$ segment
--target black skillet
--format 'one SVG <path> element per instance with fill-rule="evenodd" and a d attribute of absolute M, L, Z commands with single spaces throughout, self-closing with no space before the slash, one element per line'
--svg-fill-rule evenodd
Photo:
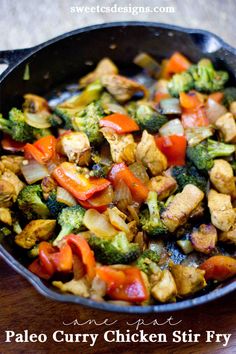
<path fill-rule="evenodd" d="M 5 113 L 13 106 L 20 105 L 24 94 L 29 92 L 44 95 L 65 83 L 74 81 L 91 70 L 102 57 L 109 57 L 124 70 L 135 71 L 132 61 L 136 54 L 142 51 L 147 52 L 158 59 L 169 57 L 175 51 L 179 51 L 188 57 L 194 63 L 204 56 L 210 58 L 218 68 L 227 70 L 231 75 L 231 83 L 235 85 L 236 77 L 236 49 L 232 48 L 218 37 L 208 31 L 186 29 L 174 26 L 145 22 L 120 22 L 93 26 L 80 29 L 70 32 L 32 48 L 26 49 L 4 51 L 0 52 L 0 64 L 8 64 L 7 68 L 0 76 L 0 112 Z M 166 312 L 180 310 L 209 302 L 231 292 L 236 289 L 236 282 L 232 280 L 213 290 L 203 295 L 176 303 L 141 307 L 137 306 L 125 307 L 107 303 L 100 303 L 72 295 L 60 293 L 27 270 L 16 254 L 13 245 L 3 242 L 0 246 L 0 254 L 7 263 L 30 282 L 41 294 L 55 300 L 80 304 L 103 310 L 131 313 Z M 23 80 L 26 64 L 28 64 L 31 79 Z"/>

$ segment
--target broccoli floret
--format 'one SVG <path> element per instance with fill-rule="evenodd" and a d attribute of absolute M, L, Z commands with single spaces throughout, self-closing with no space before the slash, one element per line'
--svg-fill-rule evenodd
<path fill-rule="evenodd" d="M 196 169 L 202 170 L 206 172 L 207 171 L 213 167 L 214 162 L 210 155 L 209 154 L 207 149 L 207 145 L 205 143 L 201 143 L 193 147 L 188 146 L 190 147 L 187 148 L 187 156 L 190 161 L 198 168 Z"/>
<path fill-rule="evenodd" d="M 207 142 L 207 150 L 210 157 L 214 159 L 214 158 L 219 157 L 225 156 L 229 156 L 235 152 L 235 145 L 231 144 L 228 144 L 217 141 L 211 140 L 213 139 L 208 139 Z"/>
<path fill-rule="evenodd" d="M 157 198 L 157 193 L 153 191 L 150 191 L 147 198 L 146 203 L 148 207 L 148 209 L 146 209 L 141 213 L 140 220 L 141 225 L 143 230 L 146 231 L 149 236 L 155 236 L 162 235 L 167 233 L 167 229 L 163 223 L 162 222 L 160 216 L 160 209 L 161 205 L 158 203 Z"/>
<path fill-rule="evenodd" d="M 192 76 L 187 72 L 182 72 L 184 73 L 176 74 L 175 74 L 169 82 L 168 85 L 168 89 L 170 94 L 174 97 L 178 97 L 180 92 L 187 92 L 191 90 L 194 86 L 194 84 Z"/>
<path fill-rule="evenodd" d="M 189 68 L 189 72 L 192 76 L 194 81 L 194 88 L 199 91 L 208 92 L 213 92 L 222 90 L 229 77 L 228 73 L 224 71 L 216 71 L 213 66 L 212 62 L 208 59 L 203 58 L 199 61 L 197 65 L 193 65 Z"/>
<path fill-rule="evenodd" d="M 223 104 L 228 108 L 232 102 L 236 101 L 236 87 L 230 87 L 226 88 L 223 92 L 224 93 Z"/>
<path fill-rule="evenodd" d="M 121 232 L 116 235 L 112 241 L 103 239 L 95 236 L 92 236 L 89 240 L 89 244 L 93 251 L 94 251 L 96 260 L 104 264 L 128 264 L 136 260 L 140 253 L 139 245 L 135 243 L 129 243 L 125 233 Z"/>
<path fill-rule="evenodd" d="M 174 177 L 177 182 L 178 186 L 178 188 L 177 192 L 181 192 L 185 185 L 190 184 L 192 184 L 196 186 L 204 192 L 206 191 L 207 185 L 207 179 L 199 173 L 195 166 L 174 166 L 171 171 L 172 177 Z"/>
<path fill-rule="evenodd" d="M 145 250 L 139 257 L 136 262 L 137 267 L 142 271 L 148 274 L 151 274 L 156 273 L 157 269 L 159 269 L 159 267 L 157 265 L 160 259 L 160 255 L 156 252 L 152 250 L 148 249 L 149 250 Z"/>
<path fill-rule="evenodd" d="M 36 219 L 45 219 L 49 216 L 49 212 L 48 208 L 44 202 L 42 200 L 42 190 L 40 185 L 30 185 L 25 187 L 24 187 L 18 196 L 17 201 L 19 209 L 23 212 L 24 216 L 29 220 Z"/>
<path fill-rule="evenodd" d="M 1 115 L 0 118 L 0 130 L 10 135 L 14 140 L 22 142 L 32 141 L 34 138 L 33 132 L 33 128 L 26 123 L 24 113 L 20 110 L 16 108 L 12 108 L 10 112 L 9 113 L 9 119 L 4 119 Z"/>
<path fill-rule="evenodd" d="M 47 201 L 46 199 L 46 204 L 49 210 L 52 217 L 57 218 L 58 214 L 62 211 L 63 208 L 68 207 L 66 204 L 62 203 L 57 201 L 56 197 L 57 195 L 56 190 L 53 190 L 49 195 Z"/>
<path fill-rule="evenodd" d="M 83 228 L 83 218 L 85 213 L 85 209 L 79 205 L 63 208 L 61 212 L 58 217 L 58 222 L 61 227 L 61 230 L 56 239 L 54 240 L 53 245 L 57 246 L 59 243 L 64 237 L 72 232 L 76 233 L 82 230 Z"/>
<path fill-rule="evenodd" d="M 48 119 L 52 127 L 57 127 L 62 125 L 63 123 L 62 117 L 61 119 L 58 115 L 54 114 L 51 114 Z"/>
<path fill-rule="evenodd" d="M 34 138 L 38 140 L 39 139 L 43 137 L 48 136 L 52 134 L 51 130 L 48 128 L 41 129 L 35 128 L 33 128 L 33 134 Z"/>
<path fill-rule="evenodd" d="M 73 129 L 73 127 L 72 122 L 73 118 L 78 111 L 78 109 L 67 108 L 63 108 L 58 106 L 54 108 L 54 116 L 57 116 L 62 119 L 63 123 L 64 123 L 63 126 L 64 128 L 70 130 L 68 129 Z"/>
<path fill-rule="evenodd" d="M 81 111 L 76 114 L 74 118 L 73 123 L 74 130 L 83 132 L 87 135 L 90 142 L 94 144 L 100 144 L 103 140 L 103 136 L 101 132 L 100 131 L 99 121 L 104 115 L 104 113 L 99 103 L 100 102 L 94 102 L 92 103 L 91 103 Z"/>
<path fill-rule="evenodd" d="M 137 105 L 137 108 L 135 113 L 133 117 L 139 126 L 142 130 L 146 130 L 150 133 L 155 133 L 159 130 L 161 126 L 165 124 L 168 120 L 165 116 L 159 113 L 154 110 L 149 106 L 144 104 L 140 104 L 142 105 Z"/>

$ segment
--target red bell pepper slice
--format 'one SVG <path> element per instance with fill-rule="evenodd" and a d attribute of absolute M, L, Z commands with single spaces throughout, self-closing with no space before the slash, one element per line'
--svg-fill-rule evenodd
<path fill-rule="evenodd" d="M 206 113 L 205 108 L 197 93 L 193 91 L 192 91 L 188 93 L 181 92 L 180 95 L 180 103 L 182 107 L 182 113 L 181 117 L 182 123 L 184 128 L 190 128 L 204 126 L 208 126 L 209 122 Z"/>
<path fill-rule="evenodd" d="M 147 289 L 142 278 L 141 272 L 138 268 L 134 267 L 128 267 L 124 269 L 120 270 L 115 269 L 108 266 L 102 266 L 97 268 L 96 274 L 105 282 L 107 286 L 107 290 L 106 292 L 108 296 L 115 300 L 120 300 L 132 302 L 141 302 L 147 300 L 149 296 Z"/>
<path fill-rule="evenodd" d="M 2 140 L 1 141 L 2 148 L 7 151 L 16 152 L 24 152 L 24 149 L 25 143 L 14 141 L 10 136 L 5 134 Z"/>
<path fill-rule="evenodd" d="M 50 259 L 56 268 L 57 271 L 60 272 L 67 272 L 71 271 L 73 264 L 73 260 L 71 247 L 67 244 L 63 244 L 63 246 L 61 247 L 59 252 L 56 252 L 50 255 Z"/>
<path fill-rule="evenodd" d="M 43 279 L 48 280 L 51 278 L 51 275 L 47 273 L 47 272 L 41 264 L 39 258 L 37 258 L 29 265 L 28 269 L 33 273 L 39 277 Z"/>
<path fill-rule="evenodd" d="M 67 236 L 66 235 L 65 240 L 70 247 L 71 247 L 73 252 L 80 256 L 84 265 L 86 269 L 87 276 L 90 281 L 95 277 L 96 273 L 96 262 L 94 256 L 94 254 L 90 247 L 88 243 L 82 236 L 73 234 L 71 234 Z"/>
<path fill-rule="evenodd" d="M 186 154 L 187 140 L 185 136 L 181 136 L 174 135 L 170 136 L 164 136 L 162 137 L 156 136 L 155 139 L 157 147 L 159 148 L 166 157 L 168 161 L 168 165 L 171 166 L 180 166 L 185 165 L 185 158 Z"/>
<path fill-rule="evenodd" d="M 172 74 L 184 72 L 184 71 L 188 70 L 191 64 L 190 62 L 185 56 L 178 52 L 175 52 L 170 58 L 167 63 L 166 68 L 166 70 L 167 72 Z"/>
<path fill-rule="evenodd" d="M 119 134 L 123 134 L 141 130 L 137 124 L 133 119 L 126 115 L 118 113 L 115 113 L 103 118 L 99 121 L 101 127 L 108 127 L 113 129 Z"/>
<path fill-rule="evenodd" d="M 109 174 L 109 179 L 116 185 L 119 180 L 123 180 L 125 183 L 129 188 L 134 199 L 138 202 L 142 202 L 146 200 L 148 195 L 149 190 L 148 189 L 143 183 L 140 179 L 138 179 L 124 163 L 120 163 L 118 164 L 114 164 Z"/>
<path fill-rule="evenodd" d="M 54 136 L 50 135 L 42 138 L 37 141 L 33 144 L 27 143 L 24 147 L 25 157 L 30 159 L 31 158 L 35 159 L 35 160 L 41 164 L 44 164 L 56 158 L 56 144 L 57 140 Z"/>
<path fill-rule="evenodd" d="M 236 259 L 233 258 L 228 256 L 219 255 L 217 256 L 213 256 L 209 258 L 199 266 L 200 269 L 205 270 L 205 274 L 204 276 L 206 280 L 214 280 L 223 281 L 227 279 L 236 275 Z"/>
<path fill-rule="evenodd" d="M 71 163 L 67 162 L 63 162 L 53 170 L 52 175 L 56 180 L 60 186 L 64 188 L 80 201 L 86 200 L 92 196 L 95 193 L 103 190 L 110 185 L 110 181 L 104 178 L 86 178 L 86 176 L 78 172 L 75 165 Z"/>

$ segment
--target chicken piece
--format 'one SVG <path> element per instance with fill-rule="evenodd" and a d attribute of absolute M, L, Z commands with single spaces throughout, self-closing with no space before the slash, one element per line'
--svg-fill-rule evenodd
<path fill-rule="evenodd" d="M 90 144 L 89 140 L 86 134 L 82 132 L 72 132 L 62 136 L 59 140 L 58 147 L 58 152 L 62 154 L 67 156 L 70 162 L 74 162 L 79 165 L 81 166 L 88 165 L 90 160 L 91 151 Z"/>
<path fill-rule="evenodd" d="M 177 186 L 177 184 L 174 178 L 165 176 L 157 176 L 152 178 L 151 178 L 148 183 L 147 186 L 149 190 L 157 192 L 158 198 L 160 201 L 167 198 L 168 197 L 176 190 Z"/>
<path fill-rule="evenodd" d="M 211 221 L 213 225 L 217 228 L 222 231 L 229 231 L 232 226 L 233 226 L 236 218 L 236 213 L 232 206 L 230 196 L 225 194 L 219 193 L 215 190 L 211 189 L 208 194 L 208 206 L 210 210 L 211 216 Z"/>
<path fill-rule="evenodd" d="M 214 165 L 212 169 L 211 169 L 209 173 L 210 177 L 210 180 L 214 186 L 219 192 L 224 194 L 228 194 L 232 196 L 235 196 L 236 192 L 233 170 L 231 166 L 227 161 L 222 159 L 219 159 L 214 161 Z"/>
<path fill-rule="evenodd" d="M 23 248 L 28 249 L 32 248 L 36 243 L 38 241 L 44 240 L 48 240 L 53 234 L 56 224 L 56 220 L 48 220 L 40 219 L 38 220 L 33 220 L 25 226 L 25 227 L 21 233 L 17 234 L 15 241 L 17 245 Z"/>
<path fill-rule="evenodd" d="M 124 102 L 130 100 L 135 93 L 139 92 L 143 92 L 145 97 L 147 94 L 147 90 L 144 86 L 137 82 L 133 80 L 127 78 L 123 76 L 112 74 L 108 74 L 110 75 L 105 75 L 101 77 L 101 82 L 104 87 L 108 90 L 108 92 L 112 94 L 118 102 Z"/>
<path fill-rule="evenodd" d="M 177 288 L 177 296 L 182 297 L 186 297 L 190 296 L 204 288 L 207 285 L 204 276 L 205 272 L 204 270 L 196 269 L 197 268 L 181 265 L 175 265 L 175 264 L 171 266 L 171 272 L 174 278 Z"/>
<path fill-rule="evenodd" d="M 234 119 L 233 114 L 228 112 L 229 113 L 224 114 L 223 116 L 219 117 L 215 123 L 216 128 L 219 129 L 223 136 L 225 142 L 232 142 L 232 143 L 236 142 L 236 123 Z"/>
<path fill-rule="evenodd" d="M 57 287 L 58 288 L 63 292 L 69 292 L 75 295 L 87 298 L 90 296 L 90 290 L 88 282 L 85 277 L 78 280 L 73 279 L 70 281 L 66 283 L 62 283 L 61 281 L 54 281 L 52 282 L 53 286 Z"/>
<path fill-rule="evenodd" d="M 15 189 L 13 185 L 9 182 L 5 180 L 0 179 L 0 207 L 10 207 L 15 199 Z"/>
<path fill-rule="evenodd" d="M 104 136 L 110 145 L 111 155 L 114 162 L 119 163 L 124 162 L 128 164 L 134 163 L 135 161 L 135 153 L 137 144 L 134 141 L 133 135 L 131 134 L 124 134 L 122 135 L 116 134 L 114 130 L 109 128 L 103 128 L 101 130 Z"/>
<path fill-rule="evenodd" d="M 44 177 L 41 183 L 41 186 L 43 194 L 44 199 L 47 200 L 49 196 L 49 195 L 52 191 L 56 189 L 57 185 L 55 181 L 52 177 L 48 176 L 47 176 L 45 177 Z"/>
<path fill-rule="evenodd" d="M 11 213 L 9 208 L 0 207 L 0 222 L 10 225 L 12 225 L 12 220 Z"/>
<path fill-rule="evenodd" d="M 9 170 L 5 170 L 1 177 L 1 181 L 2 180 L 6 181 L 12 184 L 14 188 L 15 192 L 14 196 L 13 197 L 13 201 L 15 201 L 16 200 L 18 195 L 23 188 L 24 188 L 24 184 L 13 172 Z"/>
<path fill-rule="evenodd" d="M 216 228 L 212 225 L 211 224 L 207 225 L 206 224 L 202 224 L 198 229 L 194 229 L 191 235 L 191 240 L 193 247 L 196 251 L 201 252 L 206 254 L 210 254 L 215 248 L 217 240 L 217 232 Z"/>
<path fill-rule="evenodd" d="M 236 245 L 236 219 L 234 225 L 229 229 L 231 230 L 227 231 L 220 232 L 219 237 L 219 241 L 224 242 L 222 243 L 227 243 Z"/>
<path fill-rule="evenodd" d="M 205 210 L 203 204 L 204 203 L 200 203 L 191 213 L 189 217 L 191 219 L 196 219 L 201 218 L 204 214 Z"/>
<path fill-rule="evenodd" d="M 230 105 L 230 109 L 229 109 L 231 113 L 232 113 L 235 118 L 236 116 L 236 101 L 233 101 Z"/>
<path fill-rule="evenodd" d="M 114 74 L 118 74 L 118 69 L 114 63 L 108 58 L 104 58 L 100 61 L 99 62 L 94 71 L 89 73 L 80 79 L 79 84 L 82 86 L 86 86 L 91 83 L 98 79 L 100 79 L 103 75 Z"/>
<path fill-rule="evenodd" d="M 167 166 L 167 160 L 164 154 L 160 151 L 156 145 L 154 137 L 146 131 L 144 131 L 141 140 L 137 146 L 136 155 L 136 160 L 142 162 L 143 165 L 149 169 L 153 176 L 155 176 L 166 170 Z"/>
<path fill-rule="evenodd" d="M 204 197 L 204 193 L 200 189 L 194 185 L 189 184 L 184 187 L 182 192 L 175 195 L 173 199 L 168 205 L 166 209 L 161 216 L 163 222 L 166 226 L 170 232 L 174 232 L 177 228 L 185 223 L 191 214 L 193 210 L 197 207 Z"/>
<path fill-rule="evenodd" d="M 49 113 L 49 108 L 48 103 L 46 99 L 40 96 L 32 94 L 25 94 L 24 97 L 25 101 L 23 105 L 24 112 L 25 111 L 26 111 L 30 113 L 34 113 L 47 112 Z"/>
<path fill-rule="evenodd" d="M 163 270 L 157 282 L 151 289 L 151 293 L 154 298 L 158 301 L 162 302 L 162 303 L 170 301 L 174 301 L 177 294 L 177 289 L 174 278 L 169 270 Z"/>
<path fill-rule="evenodd" d="M 9 155 L 5 156 L 1 156 L 0 166 L 1 164 L 0 170 L 2 174 L 5 170 L 9 170 L 18 175 L 19 174 L 21 173 L 21 168 L 22 162 L 24 159 L 24 157 L 22 156 Z"/>

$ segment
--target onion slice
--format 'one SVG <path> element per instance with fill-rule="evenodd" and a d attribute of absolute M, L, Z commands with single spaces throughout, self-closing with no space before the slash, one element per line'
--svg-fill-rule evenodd
<path fill-rule="evenodd" d="M 29 125 L 35 128 L 42 129 L 48 128 L 51 127 L 51 123 L 49 121 L 49 113 L 47 112 L 33 113 L 25 112 L 26 122 Z"/>
<path fill-rule="evenodd" d="M 162 99 L 160 102 L 161 113 L 169 115 L 170 114 L 181 114 L 181 109 L 179 101 L 179 99 L 175 98 L 164 98 L 166 99 Z"/>
<path fill-rule="evenodd" d="M 68 191 L 63 188 L 59 186 L 57 188 L 57 192 L 56 199 L 57 201 L 65 204 L 69 206 L 75 206 L 77 203 L 75 199 Z"/>
<path fill-rule="evenodd" d="M 46 166 L 44 165 L 39 164 L 37 161 L 33 160 L 24 160 L 22 164 L 21 169 L 23 175 L 25 179 L 28 184 L 32 184 L 38 181 L 43 179 L 45 177 L 49 176 L 49 172 Z"/>
<path fill-rule="evenodd" d="M 180 120 L 178 119 L 173 119 L 164 124 L 159 130 L 160 135 L 163 136 L 169 136 L 174 135 L 183 136 L 184 134 L 184 129 L 182 124 Z"/>
<path fill-rule="evenodd" d="M 210 98 L 207 101 L 206 107 L 206 111 L 207 117 L 210 123 L 213 124 L 215 123 L 218 118 L 227 112 L 227 111 L 226 107 L 218 103 L 214 100 Z"/>

